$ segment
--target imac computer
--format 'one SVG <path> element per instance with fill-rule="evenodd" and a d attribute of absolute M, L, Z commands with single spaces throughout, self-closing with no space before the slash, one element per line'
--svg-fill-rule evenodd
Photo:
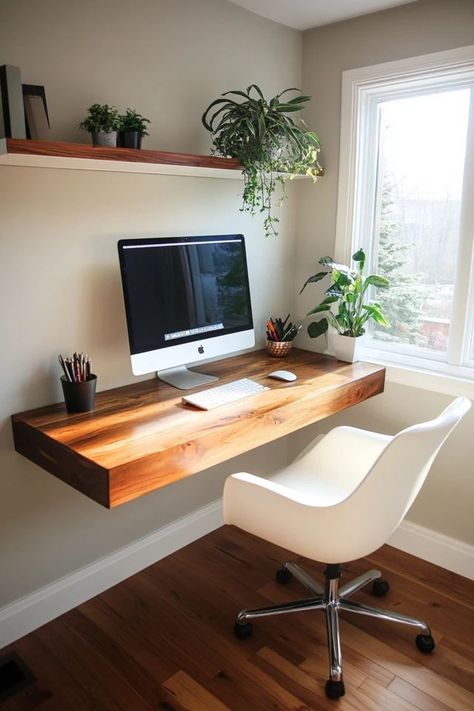
<path fill-rule="evenodd" d="M 160 379 L 178 388 L 187 389 L 213 381 L 219 378 L 187 370 L 186 365 L 251 347 L 255 344 L 244 237 L 239 234 L 213 236 L 130 239 L 119 240 L 118 247 L 133 374 L 139 375 L 156 371 Z"/>

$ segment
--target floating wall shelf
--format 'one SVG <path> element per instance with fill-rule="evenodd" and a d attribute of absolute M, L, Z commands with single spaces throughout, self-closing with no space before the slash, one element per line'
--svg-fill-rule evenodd
<path fill-rule="evenodd" d="M 241 166 L 236 159 L 159 151 L 116 148 L 61 142 L 40 141 L 20 139 L 0 139 L 0 165 L 84 170 L 172 175 L 235 179 L 242 179 Z"/>

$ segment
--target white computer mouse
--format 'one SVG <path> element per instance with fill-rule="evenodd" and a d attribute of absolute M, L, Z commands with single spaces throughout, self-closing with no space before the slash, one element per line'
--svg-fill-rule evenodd
<path fill-rule="evenodd" d="M 269 374 L 268 377 L 273 378 L 279 380 L 290 382 L 296 380 L 297 376 L 292 372 L 285 370 L 278 370 Z"/>

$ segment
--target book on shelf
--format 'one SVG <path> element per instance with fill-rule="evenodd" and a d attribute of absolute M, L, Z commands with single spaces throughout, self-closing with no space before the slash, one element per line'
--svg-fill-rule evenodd
<path fill-rule="evenodd" d="M 41 95 L 25 95 L 24 98 L 25 114 L 29 137 L 34 140 L 50 140 L 50 128 L 43 99 Z"/>

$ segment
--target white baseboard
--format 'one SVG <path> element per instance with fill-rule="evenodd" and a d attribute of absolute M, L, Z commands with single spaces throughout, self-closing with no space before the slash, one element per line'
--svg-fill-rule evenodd
<path fill-rule="evenodd" d="M 474 576 L 474 546 L 439 533 L 409 521 L 405 520 L 399 526 L 387 543 L 392 546 L 451 571 L 473 580 Z"/>
<path fill-rule="evenodd" d="M 0 649 L 10 643 L 125 579 L 197 539 L 223 525 L 222 508 L 222 500 L 220 499 L 195 511 L 101 559 L 74 572 L 0 609 Z"/>
<path fill-rule="evenodd" d="M 222 500 L 216 500 L 133 543 L 0 609 L 0 648 L 12 642 L 150 565 L 197 539 L 223 525 Z M 405 520 L 388 542 L 392 546 L 474 580 L 474 547 Z"/>

